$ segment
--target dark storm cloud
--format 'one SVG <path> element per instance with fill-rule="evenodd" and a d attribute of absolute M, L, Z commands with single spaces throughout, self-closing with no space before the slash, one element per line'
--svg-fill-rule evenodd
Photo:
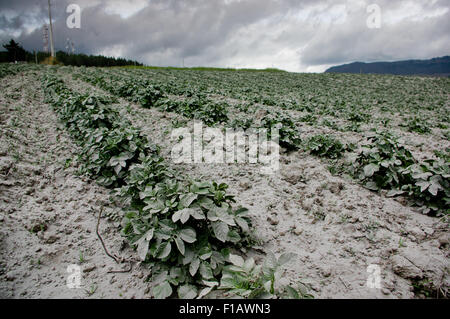
<path fill-rule="evenodd" d="M 388 18 L 394 18 L 390 12 L 395 11 L 398 16 L 411 14 L 407 6 L 403 10 L 400 1 L 389 7 L 389 2 L 380 4 L 382 21 L 381 28 L 377 29 L 367 28 L 365 7 L 361 7 L 359 11 L 351 12 L 346 23 L 327 27 L 317 28 L 316 37 L 310 40 L 302 55 L 302 62 L 309 65 L 332 64 L 358 60 L 363 61 L 392 60 L 415 58 L 427 58 L 441 55 L 450 54 L 450 11 L 443 6 L 445 1 L 435 2 L 433 6 L 432 1 L 424 2 L 420 14 L 391 23 Z M 432 16 L 433 11 L 439 14 L 440 10 L 442 14 Z"/>
<path fill-rule="evenodd" d="M 350 0 L 346 1 L 316 0 L 301 1 L 297 0 L 153 0 L 149 1 L 133 0 L 129 1 L 109 0 L 52 0 L 52 7 L 56 49 L 64 49 L 67 38 L 74 42 L 78 52 L 121 56 L 138 59 L 148 64 L 179 65 L 185 60 L 186 65 L 240 66 L 261 67 L 275 66 L 295 71 L 321 70 L 326 65 L 362 60 L 366 61 L 386 59 L 425 58 L 449 54 L 449 1 L 426 1 Z M 42 49 L 42 26 L 47 20 L 47 0 L 17 0 L 13 1 L 0 1 L 0 41 L 5 42 L 13 36 L 27 49 Z M 381 7 L 383 23 L 381 29 L 369 29 L 366 24 L 367 16 L 366 7 L 374 1 Z M 66 25 L 66 6 L 71 3 L 79 4 L 82 9 L 81 29 L 69 29 Z"/>

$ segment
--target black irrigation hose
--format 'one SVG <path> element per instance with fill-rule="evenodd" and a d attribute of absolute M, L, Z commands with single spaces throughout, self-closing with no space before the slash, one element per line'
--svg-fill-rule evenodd
<path fill-rule="evenodd" d="M 131 272 L 132 268 L 132 262 L 131 260 L 127 260 L 122 257 L 120 257 L 116 255 L 111 255 L 107 249 L 99 230 L 100 221 L 103 209 L 103 205 L 99 211 L 96 228 L 96 233 L 101 243 L 106 254 L 111 258 L 118 264 L 126 262 L 129 262 L 129 269 L 123 270 L 113 270 L 107 272 L 109 273 L 126 273 Z"/>

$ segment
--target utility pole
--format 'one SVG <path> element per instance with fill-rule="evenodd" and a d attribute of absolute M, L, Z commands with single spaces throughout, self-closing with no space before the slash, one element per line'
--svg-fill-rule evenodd
<path fill-rule="evenodd" d="M 44 25 L 43 34 L 43 42 L 44 46 L 43 48 L 44 52 L 48 53 L 48 27 L 45 23 Z"/>
<path fill-rule="evenodd" d="M 50 33 L 50 38 L 51 52 L 51 56 L 54 57 L 55 57 L 54 45 L 53 36 L 52 20 L 51 15 L 50 0 L 48 0 L 48 9 L 49 15 Z"/>

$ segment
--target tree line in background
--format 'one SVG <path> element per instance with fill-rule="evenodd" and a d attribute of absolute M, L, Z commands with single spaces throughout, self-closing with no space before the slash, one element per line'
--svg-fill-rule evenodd
<path fill-rule="evenodd" d="M 133 65 L 142 66 L 143 64 L 136 61 L 120 58 L 108 57 L 100 55 L 72 54 L 61 51 L 56 51 L 56 58 L 57 62 L 65 65 L 82 66 L 91 66 L 100 67 Z M 0 52 L 0 63 L 13 62 L 45 63 L 49 58 L 50 54 L 46 52 L 38 52 L 34 53 L 26 51 L 25 49 L 12 39 L 11 39 L 9 43 L 2 45 L 7 51 Z"/>

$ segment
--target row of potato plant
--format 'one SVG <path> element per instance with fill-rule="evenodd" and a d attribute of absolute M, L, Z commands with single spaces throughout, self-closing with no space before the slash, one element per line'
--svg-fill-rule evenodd
<path fill-rule="evenodd" d="M 400 144 L 397 137 L 387 131 L 378 131 L 368 137 L 369 144 L 363 145 L 362 149 L 352 161 L 350 172 L 369 189 L 376 191 L 383 189 L 388 190 L 387 197 L 403 195 L 411 199 L 411 204 L 420 207 L 423 213 L 440 216 L 450 214 L 450 162 L 441 155 L 436 159 L 429 159 L 419 162 L 406 147 Z"/>
<path fill-rule="evenodd" d="M 117 112 L 108 106 L 110 100 L 104 97 L 84 95 L 72 91 L 54 75 L 49 73 L 43 79 L 46 102 L 50 103 L 69 132 L 81 147 L 80 159 L 82 172 L 94 177 L 100 184 L 114 188 L 114 192 L 126 205 L 121 232 L 136 249 L 139 257 L 152 268 L 153 295 L 157 298 L 166 298 L 176 294 L 181 298 L 203 297 L 216 287 L 244 297 L 256 296 L 302 298 L 311 296 L 290 287 L 277 287 L 275 282 L 281 275 L 281 266 L 292 258 L 292 254 L 285 254 L 279 257 L 280 263 L 271 253 L 262 266 L 256 266 L 253 259 L 245 261 L 235 253 L 240 249 L 251 245 L 251 222 L 247 215 L 248 209 L 241 207 L 233 207 L 234 197 L 226 193 L 229 185 L 212 182 L 186 180 L 169 169 L 160 155 L 158 147 L 148 141 L 139 129 L 133 127 L 130 122 L 119 117 Z"/>
<path fill-rule="evenodd" d="M 228 107 L 227 103 L 214 101 L 207 97 L 206 93 L 198 90 L 192 91 L 187 90 L 179 91 L 174 89 L 169 85 L 164 85 L 161 83 L 155 83 L 148 79 L 134 78 L 123 76 L 119 74 L 109 75 L 85 70 L 78 73 L 75 77 L 101 88 L 116 96 L 122 97 L 133 102 L 140 103 L 144 108 L 155 107 L 163 111 L 176 113 L 190 119 L 197 119 L 202 121 L 205 125 L 210 126 L 217 124 L 233 125 L 228 116 Z M 278 127 L 280 139 L 279 144 L 289 150 L 295 150 L 300 148 L 300 137 L 299 130 L 295 123 L 288 117 L 277 111 L 270 111 L 263 117 L 258 125 L 251 127 L 268 129 L 268 138 L 270 138 L 270 129 L 274 127 Z M 169 96 L 173 94 L 183 95 L 182 99 L 173 99 Z"/>
<path fill-rule="evenodd" d="M 388 133 L 382 133 L 368 138 L 371 145 L 363 147 L 364 151 L 371 148 L 372 152 L 369 157 L 366 151 L 360 153 L 357 158 L 352 164 L 350 171 L 363 185 L 372 190 L 385 189 L 389 191 L 388 196 L 407 195 L 411 200 L 411 204 L 421 207 L 422 212 L 436 215 L 448 214 L 449 189 L 448 184 L 448 161 L 438 160 L 427 160 L 420 163 L 410 155 L 401 165 L 394 165 L 399 163 L 398 159 L 385 171 L 386 165 L 392 158 L 401 157 L 404 152 L 410 154 L 408 150 L 403 147 L 399 147 L 396 139 Z M 280 112 L 270 111 L 261 119 L 259 126 L 270 128 L 276 125 L 280 130 L 280 145 L 290 150 L 298 149 L 301 145 L 299 131 L 295 123 Z M 352 151 L 353 146 L 345 146 L 331 136 L 320 136 L 315 136 L 304 142 L 307 148 L 313 155 L 335 159 L 341 157 L 345 151 Z M 368 113 L 353 111 L 348 117 L 350 121 L 356 123 L 365 122 L 369 117 Z M 177 108 L 169 108 L 174 102 L 163 98 L 161 105 L 165 105 L 165 111 L 177 111 Z M 364 174 L 364 168 L 370 174 L 368 167 L 379 168 L 376 174 L 370 175 Z M 195 97 L 202 94 L 197 92 L 192 93 L 191 101 L 195 101 Z M 233 126 L 241 125 L 240 121 L 235 120 L 229 124 Z M 390 155 L 382 151 L 385 147 L 389 148 Z M 145 85 L 152 87 L 151 82 L 144 80 Z M 248 125 L 254 128 L 255 124 L 251 121 Z M 136 83 L 143 80 L 139 78 L 135 78 Z M 119 87 L 116 83 L 110 87 Z M 139 88 L 139 83 L 134 85 Z M 397 148 L 399 153 L 394 153 Z M 395 180 L 399 175 L 399 181 Z M 186 113 L 182 115 L 189 117 Z M 119 75 L 116 80 L 120 80 Z"/>

